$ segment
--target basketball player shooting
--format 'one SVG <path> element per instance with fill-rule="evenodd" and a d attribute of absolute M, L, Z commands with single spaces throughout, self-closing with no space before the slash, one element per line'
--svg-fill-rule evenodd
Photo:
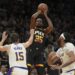
<path fill-rule="evenodd" d="M 53 29 L 53 25 L 51 20 L 48 16 L 47 14 L 48 10 L 48 8 L 47 4 L 43 3 L 42 3 L 38 5 L 38 11 L 37 12 L 33 14 L 31 18 L 32 18 L 32 20 L 30 28 L 33 26 L 37 26 L 35 27 L 34 38 L 31 48 L 32 52 L 32 59 L 31 56 L 29 57 L 30 61 L 28 64 L 30 65 L 34 65 L 37 71 L 38 75 L 44 75 L 44 71 L 45 73 L 44 68 L 44 63 L 43 56 L 44 58 L 43 53 L 45 45 L 45 43 L 46 35 L 52 31 Z M 43 28 L 44 25 L 43 22 L 42 18 L 38 18 L 39 14 L 40 16 L 41 14 L 45 17 L 48 24 L 48 27 L 47 28 Z"/>

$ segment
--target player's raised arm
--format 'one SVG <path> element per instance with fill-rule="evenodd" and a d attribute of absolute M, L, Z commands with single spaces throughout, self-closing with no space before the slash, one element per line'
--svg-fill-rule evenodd
<path fill-rule="evenodd" d="M 41 12 L 39 9 L 38 11 L 31 16 L 31 18 L 30 29 L 36 28 L 35 27 L 36 19 L 39 15 Z"/>
<path fill-rule="evenodd" d="M 0 46 L 0 51 L 8 51 L 10 47 L 10 45 L 6 45 L 4 46 Z"/>
<path fill-rule="evenodd" d="M 8 50 L 7 46 L 2 46 L 7 38 L 8 36 L 7 32 L 5 30 L 2 35 L 2 40 L 0 42 L 0 51 L 7 51 Z"/>
<path fill-rule="evenodd" d="M 0 42 L 0 46 L 2 46 L 6 39 L 7 39 L 8 35 L 6 31 L 4 31 L 2 35 L 2 40 Z"/>
<path fill-rule="evenodd" d="M 32 44 L 34 35 L 34 29 L 30 29 L 30 36 L 29 40 L 25 43 L 23 43 L 24 47 L 26 48 L 30 46 Z"/>
<path fill-rule="evenodd" d="M 39 9 L 38 11 L 31 16 L 31 20 L 30 27 L 30 36 L 29 40 L 25 43 L 22 44 L 26 47 L 24 48 L 26 48 L 30 46 L 32 44 L 34 35 L 34 30 L 36 26 L 35 23 L 36 25 L 36 19 L 39 15 L 41 12 Z"/>
<path fill-rule="evenodd" d="M 53 25 L 51 20 L 48 16 L 47 13 L 47 9 L 45 12 L 44 10 L 44 15 L 48 23 L 48 26 L 45 30 L 46 35 L 47 34 L 53 30 Z"/>

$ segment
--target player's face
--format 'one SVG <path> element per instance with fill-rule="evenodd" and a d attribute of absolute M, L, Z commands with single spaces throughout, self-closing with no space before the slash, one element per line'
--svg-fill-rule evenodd
<path fill-rule="evenodd" d="M 40 26 L 39 27 L 43 25 L 42 19 L 41 18 L 37 18 L 36 21 L 36 26 Z"/>
<path fill-rule="evenodd" d="M 64 41 L 64 40 L 61 36 L 58 40 L 58 45 L 61 47 L 63 47 L 65 42 Z"/>

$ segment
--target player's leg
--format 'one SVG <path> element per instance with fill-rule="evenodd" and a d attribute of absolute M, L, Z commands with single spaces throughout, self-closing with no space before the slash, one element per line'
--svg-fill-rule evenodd
<path fill-rule="evenodd" d="M 53 70 L 49 68 L 48 69 L 48 74 L 51 75 L 60 75 L 59 70 Z"/>
<path fill-rule="evenodd" d="M 34 60 L 33 61 L 34 54 L 33 56 L 33 52 L 30 47 L 27 51 L 27 63 L 28 71 L 28 75 L 31 75 L 32 68 Z"/>
<path fill-rule="evenodd" d="M 12 75 L 28 75 L 28 70 L 17 68 L 15 68 L 12 73 Z"/>
<path fill-rule="evenodd" d="M 37 66 L 39 67 L 36 67 L 38 75 L 44 75 L 45 73 L 45 68 L 43 67 Z"/>
<path fill-rule="evenodd" d="M 48 75 L 60 75 L 60 71 L 58 70 L 54 70 L 50 68 L 51 67 L 47 65 L 49 64 L 46 64 L 47 70 Z"/>
<path fill-rule="evenodd" d="M 38 75 L 44 75 L 45 73 L 45 68 L 44 63 L 44 59 L 43 55 L 40 55 L 36 56 L 36 62 L 35 67 L 37 70 Z"/>
<path fill-rule="evenodd" d="M 28 70 L 28 75 L 31 75 L 32 67 L 32 65 L 31 64 L 27 64 Z"/>
<path fill-rule="evenodd" d="M 8 72 L 7 75 L 28 75 L 28 69 L 20 68 L 12 68 L 11 70 L 10 68 Z"/>

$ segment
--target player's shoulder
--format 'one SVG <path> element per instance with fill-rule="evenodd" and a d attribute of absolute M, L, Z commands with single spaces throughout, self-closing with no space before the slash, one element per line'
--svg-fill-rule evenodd
<path fill-rule="evenodd" d="M 69 47 L 71 46 L 74 46 L 74 44 L 70 42 L 68 42 L 64 45 Z"/>
<path fill-rule="evenodd" d="M 65 48 L 67 48 L 69 50 L 74 50 L 75 48 L 74 44 L 72 43 L 68 43 L 70 42 L 66 43 Z"/>
<path fill-rule="evenodd" d="M 11 43 L 13 44 L 9 44 L 12 45 L 22 45 L 24 43 Z"/>
<path fill-rule="evenodd" d="M 24 43 L 19 43 L 20 46 L 24 47 L 26 47 L 24 45 L 26 44 Z"/>
<path fill-rule="evenodd" d="M 12 44 L 7 44 L 5 45 L 3 46 L 5 47 L 11 47 Z"/>

